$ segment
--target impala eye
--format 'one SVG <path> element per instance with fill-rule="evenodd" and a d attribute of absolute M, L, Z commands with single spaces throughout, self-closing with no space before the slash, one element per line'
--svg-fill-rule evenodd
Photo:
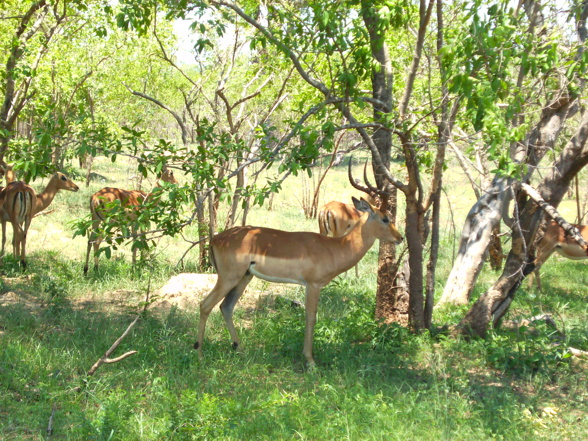
<path fill-rule="evenodd" d="M 387 217 L 383 217 L 382 220 L 383 223 L 389 223 L 389 218 Z"/>
<path fill-rule="evenodd" d="M 65 176 L 62 176 L 61 179 L 65 181 L 67 180 Z"/>

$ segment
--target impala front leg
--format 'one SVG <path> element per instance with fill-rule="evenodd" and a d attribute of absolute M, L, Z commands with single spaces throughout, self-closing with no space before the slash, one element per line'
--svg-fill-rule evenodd
<path fill-rule="evenodd" d="M 321 286 L 313 285 L 306 285 L 306 298 L 305 302 L 306 312 L 306 320 L 305 337 L 303 349 L 303 354 L 306 358 L 309 369 L 315 368 L 316 364 L 313 358 L 312 353 L 314 330 L 317 318 L 317 310 Z"/>

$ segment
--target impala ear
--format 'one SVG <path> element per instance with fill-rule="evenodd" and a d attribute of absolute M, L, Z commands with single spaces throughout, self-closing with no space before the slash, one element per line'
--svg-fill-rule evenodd
<path fill-rule="evenodd" d="M 371 214 L 373 214 L 373 210 L 371 205 L 365 200 L 362 197 L 360 201 L 356 198 L 352 196 L 352 200 L 354 205 L 356 209 L 363 212 L 367 212 Z"/>

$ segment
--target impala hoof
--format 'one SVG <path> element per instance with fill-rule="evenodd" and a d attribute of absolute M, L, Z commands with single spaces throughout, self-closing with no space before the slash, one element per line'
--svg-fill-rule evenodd
<path fill-rule="evenodd" d="M 195 342 L 193 346 L 195 350 L 198 350 L 200 345 L 199 344 L 198 340 L 197 342 Z"/>
<path fill-rule="evenodd" d="M 238 342 L 233 342 L 232 347 L 233 350 L 237 350 L 239 345 Z"/>

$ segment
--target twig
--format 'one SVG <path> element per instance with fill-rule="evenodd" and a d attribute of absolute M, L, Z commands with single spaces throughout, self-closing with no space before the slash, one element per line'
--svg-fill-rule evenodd
<path fill-rule="evenodd" d="M 91 377 L 102 364 L 110 364 L 115 363 L 124 359 L 131 355 L 137 353 L 137 351 L 130 351 L 118 357 L 111 359 L 109 357 L 116 349 L 122 341 L 128 334 L 137 322 L 143 313 L 146 311 L 150 294 L 150 288 L 151 278 L 149 284 L 146 295 L 145 301 L 142 309 L 137 315 L 131 324 L 127 328 L 124 333 L 120 336 L 106 352 L 91 368 L 86 375 Z"/>
<path fill-rule="evenodd" d="M 182 256 L 178 261 L 175 267 L 176 270 L 189 252 L 194 247 L 202 242 L 206 241 L 210 238 L 207 236 L 197 241 L 191 241 L 187 239 L 182 235 L 183 239 L 187 242 L 191 243 L 190 247 L 186 250 Z"/>
<path fill-rule="evenodd" d="M 570 354 L 576 357 L 588 357 L 588 351 L 585 351 L 577 349 L 572 347 L 568 347 L 567 349 Z"/>
<path fill-rule="evenodd" d="M 54 404 L 52 408 L 52 411 L 49 420 L 47 430 L 47 437 L 51 437 L 53 433 L 53 427 L 54 417 L 56 410 L 56 405 Z"/>
<path fill-rule="evenodd" d="M 37 217 L 47 215 L 52 213 L 56 210 L 55 209 L 51 209 L 53 210 L 43 211 L 34 215 L 34 217 Z"/>

